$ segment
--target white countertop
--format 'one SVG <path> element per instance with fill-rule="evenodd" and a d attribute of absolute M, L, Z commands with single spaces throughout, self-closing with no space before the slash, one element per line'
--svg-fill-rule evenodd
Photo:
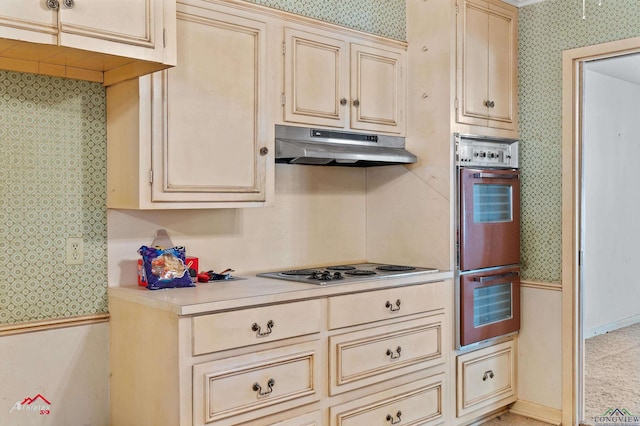
<path fill-rule="evenodd" d="M 252 276 L 242 277 L 247 279 L 201 283 L 197 283 L 196 287 L 150 290 L 138 285 L 115 287 L 109 287 L 109 297 L 118 298 L 142 304 L 147 306 L 172 312 L 178 315 L 190 315 L 208 312 L 241 308 L 250 306 L 330 296 L 334 295 L 434 282 L 454 278 L 451 270 L 432 273 L 418 273 L 399 277 L 370 280 L 364 280 L 354 283 L 319 285 L 300 283 L 284 280 Z"/>

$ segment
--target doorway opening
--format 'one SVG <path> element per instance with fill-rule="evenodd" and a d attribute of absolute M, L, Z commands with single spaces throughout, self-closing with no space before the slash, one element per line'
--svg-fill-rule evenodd
<path fill-rule="evenodd" d="M 584 107 L 585 68 L 590 70 L 590 65 L 596 61 L 633 54 L 640 52 L 640 37 L 564 51 L 563 58 L 563 189 L 562 235 L 563 330 L 563 424 L 575 425 L 584 420 L 584 424 L 593 424 L 594 411 L 589 411 L 590 418 L 585 417 L 585 376 L 585 351 L 584 338 L 598 331 L 589 323 L 589 328 L 585 328 L 585 293 L 584 282 L 586 261 L 594 262 L 584 251 L 586 237 L 584 224 L 595 219 L 585 214 L 584 201 L 591 193 L 585 193 L 585 183 L 589 183 L 590 177 L 585 178 L 585 168 L 592 167 L 591 154 L 585 155 L 585 133 L 592 130 L 585 125 L 587 119 L 593 120 L 592 114 L 598 111 L 597 106 L 593 112 Z M 624 410 L 626 407 L 605 407 L 604 413 L 596 413 L 603 416 L 608 408 Z M 612 147 L 610 155 L 619 155 Z M 612 265 L 600 265 L 606 268 Z"/>

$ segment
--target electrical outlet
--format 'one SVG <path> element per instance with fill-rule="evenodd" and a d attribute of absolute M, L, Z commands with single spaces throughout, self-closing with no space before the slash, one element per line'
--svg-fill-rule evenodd
<path fill-rule="evenodd" d="M 66 243 L 66 265 L 77 265 L 82 264 L 84 260 L 83 245 L 83 238 L 67 238 Z"/>

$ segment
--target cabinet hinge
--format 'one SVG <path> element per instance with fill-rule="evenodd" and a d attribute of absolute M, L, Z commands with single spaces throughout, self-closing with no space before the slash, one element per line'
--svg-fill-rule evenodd
<path fill-rule="evenodd" d="M 163 47 L 166 48 L 167 44 L 167 33 L 166 35 L 167 31 L 166 29 L 167 28 L 163 29 Z"/>
<path fill-rule="evenodd" d="M 456 15 L 460 14 L 459 13 L 459 5 L 457 4 L 456 3 L 455 10 Z"/>
<path fill-rule="evenodd" d="M 149 173 L 149 184 L 152 184 L 153 182 L 153 170 L 150 170 Z"/>
<path fill-rule="evenodd" d="M 281 96 L 281 105 L 284 106 L 285 106 L 286 101 L 286 97 L 284 93 L 282 93 Z"/>
<path fill-rule="evenodd" d="M 581 249 L 578 253 L 578 265 L 581 266 L 582 266 L 583 262 L 583 252 Z"/>
<path fill-rule="evenodd" d="M 454 101 L 454 107 L 456 111 L 458 108 L 458 100 L 457 97 Z"/>
<path fill-rule="evenodd" d="M 282 54 L 285 55 L 286 53 L 286 45 L 284 41 L 282 43 Z"/>

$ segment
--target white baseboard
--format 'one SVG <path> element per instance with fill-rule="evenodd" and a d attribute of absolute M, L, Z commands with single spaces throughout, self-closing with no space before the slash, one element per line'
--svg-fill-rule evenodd
<path fill-rule="evenodd" d="M 640 314 L 636 315 L 595 327 L 588 329 L 583 330 L 583 335 L 585 339 L 609 332 L 617 329 L 636 324 L 636 323 L 640 323 Z"/>
<path fill-rule="evenodd" d="M 548 423 L 555 425 L 560 425 L 562 420 L 562 412 L 561 410 L 522 400 L 517 400 L 510 409 L 510 412 L 519 415 Z"/>

